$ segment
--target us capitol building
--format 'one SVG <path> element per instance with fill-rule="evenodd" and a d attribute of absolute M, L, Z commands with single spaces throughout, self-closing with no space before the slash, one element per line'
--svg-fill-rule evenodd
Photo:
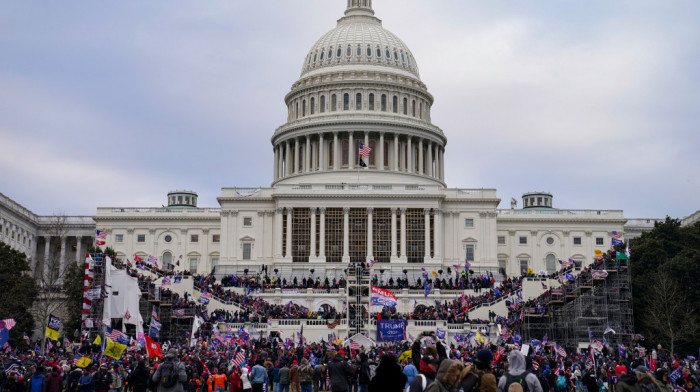
<path fill-rule="evenodd" d="M 341 276 L 350 262 L 376 260 L 375 270 L 381 269 L 383 275 L 418 277 L 422 268 L 435 271 L 468 261 L 474 270 L 514 276 L 525 270 L 553 272 L 558 266 L 557 260 L 572 259 L 587 264 L 593 260 L 595 249 L 610 249 L 612 231 L 624 232 L 626 220 L 621 210 L 568 210 L 555 208 L 552 194 L 545 192 L 525 192 L 519 207 L 514 199 L 506 209 L 498 209 L 500 201 L 495 189 L 448 188 L 445 179 L 446 133 L 430 120 L 434 98 L 420 78 L 417 61 L 404 43 L 381 25 L 372 8 L 372 0 L 348 0 L 346 12 L 335 28 L 322 36 L 304 58 L 300 77 L 285 97 L 288 120 L 271 134 L 274 165 L 273 179 L 269 188 L 223 187 L 216 208 L 199 208 L 195 191 L 174 191 L 168 194 L 167 207 L 145 208 L 123 207 L 99 207 L 94 217 L 68 217 L 67 234 L 59 240 L 62 262 L 79 261 L 90 242 L 87 226 L 108 232 L 106 243 L 125 259 L 156 257 L 161 267 L 171 265 L 176 269 L 208 274 L 214 266 L 218 275 L 260 270 L 263 265 L 283 276 L 307 276 L 312 269 L 316 276 Z M 57 242 L 34 221 L 41 219 L 3 195 L 0 239 L 29 254 L 34 268 L 41 268 L 50 251 L 48 245 Z M 359 155 L 360 143 L 372 149 L 367 158 Z"/>

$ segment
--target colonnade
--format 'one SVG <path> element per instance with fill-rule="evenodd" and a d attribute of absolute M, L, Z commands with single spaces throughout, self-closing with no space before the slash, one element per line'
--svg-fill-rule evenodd
<path fill-rule="evenodd" d="M 395 171 L 423 175 L 444 181 L 444 147 L 439 143 L 429 139 L 394 133 L 358 131 L 338 132 L 313 134 L 291 138 L 278 142 L 274 149 L 274 180 L 298 174 L 357 168 L 358 162 L 358 147 L 360 142 L 372 147 L 370 169 Z"/>
<path fill-rule="evenodd" d="M 59 282 L 64 275 L 69 262 L 74 262 L 80 265 L 85 261 L 85 254 L 89 248 L 90 244 L 94 241 L 94 237 L 86 236 L 59 236 L 43 235 L 43 242 L 44 245 L 43 249 L 42 260 L 43 273 L 36 270 L 40 266 L 38 254 L 31 263 L 36 275 L 41 275 L 46 279 L 52 275 L 51 267 L 57 265 L 58 269 L 56 272 Z M 68 260 L 67 253 L 68 246 L 72 246 L 74 242 L 76 247 L 73 260 Z"/>

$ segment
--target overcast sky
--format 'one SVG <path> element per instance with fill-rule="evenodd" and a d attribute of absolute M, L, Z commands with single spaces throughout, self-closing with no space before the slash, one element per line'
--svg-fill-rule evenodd
<path fill-rule="evenodd" d="M 345 0 L 256 0 L 42 1 L 0 1 L 0 191 L 38 214 L 62 213 L 92 216 L 98 206 L 161 206 L 172 188 L 197 190 L 200 206 L 216 207 L 221 187 L 269 186 L 273 176 L 271 133 L 287 119 L 283 97 L 298 78 L 307 52 L 318 38 L 333 27 L 345 8 Z M 552 191 L 555 207 L 582 209 L 625 209 L 625 217 L 684 217 L 700 208 L 700 1 L 556 1 L 374 0 L 374 8 L 386 28 L 398 35 L 411 49 L 420 67 L 421 77 L 435 98 L 431 119 L 447 134 L 446 180 L 450 188 L 497 188 L 503 209 L 528 190 Z"/>

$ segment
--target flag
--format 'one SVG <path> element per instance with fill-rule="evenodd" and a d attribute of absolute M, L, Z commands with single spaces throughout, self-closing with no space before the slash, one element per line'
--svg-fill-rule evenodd
<path fill-rule="evenodd" d="M 100 239 L 96 239 L 95 242 L 95 246 L 102 246 L 106 244 L 106 242 L 105 241 Z"/>
<path fill-rule="evenodd" d="M 436 337 L 438 337 L 440 339 L 445 339 L 446 335 L 446 331 L 438 328 L 436 330 Z"/>
<path fill-rule="evenodd" d="M 618 351 L 620 356 L 624 356 L 626 351 L 626 349 L 624 345 L 620 343 L 618 343 Z"/>
<path fill-rule="evenodd" d="M 362 143 L 359 143 L 359 163 L 361 167 L 366 167 L 369 162 L 369 157 L 370 153 L 372 150 L 369 146 Z"/>
<path fill-rule="evenodd" d="M 90 357 L 84 356 L 83 356 L 79 354 L 76 356 L 77 360 L 75 361 L 75 365 L 80 368 L 85 368 L 90 365 L 92 361 Z"/>
<path fill-rule="evenodd" d="M 127 345 L 114 341 L 110 338 L 106 336 L 106 345 L 104 351 L 104 355 L 108 356 L 117 360 L 121 358 L 123 351 L 126 349 Z"/>
<path fill-rule="evenodd" d="M 605 330 L 604 333 L 605 334 L 611 333 L 616 334 L 616 333 L 612 328 L 608 326 Z"/>
<path fill-rule="evenodd" d="M 541 283 L 542 287 L 543 290 L 547 290 L 548 288 L 548 286 L 543 282 Z"/>
<path fill-rule="evenodd" d="M 97 335 L 93 342 L 94 345 L 100 345 L 102 341 L 100 335 Z"/>
<path fill-rule="evenodd" d="M 162 280 L 162 285 L 164 286 L 169 285 L 171 284 L 171 280 L 169 278 L 165 277 Z"/>
<path fill-rule="evenodd" d="M 4 322 L 5 321 L 0 321 L 0 346 L 4 347 L 8 342 L 9 340 L 9 330 L 6 326 Z"/>
<path fill-rule="evenodd" d="M 623 252 L 616 252 L 616 259 L 619 260 L 628 260 L 628 256 Z"/>
<path fill-rule="evenodd" d="M 537 371 L 539 368 L 539 363 L 535 360 L 533 360 L 531 365 L 533 369 L 533 370 Z"/>
<path fill-rule="evenodd" d="M 567 357 L 567 355 L 566 351 L 563 346 L 558 345 L 560 344 L 555 344 L 555 350 L 557 354 L 563 357 Z"/>
<path fill-rule="evenodd" d="M 127 335 L 120 331 L 116 329 L 110 328 L 112 327 L 106 327 L 105 332 L 105 337 L 111 339 L 111 340 L 120 344 L 128 345 L 130 340 L 130 339 Z"/>
<path fill-rule="evenodd" d="M 52 328 L 47 327 L 46 330 L 45 336 L 52 340 L 57 341 L 59 336 L 59 331 L 51 329 Z"/>
<path fill-rule="evenodd" d="M 424 283 L 424 294 L 426 299 L 429 294 L 430 292 L 430 287 L 427 281 L 427 279 Z"/>
<path fill-rule="evenodd" d="M 106 239 L 107 234 L 106 231 L 96 230 L 96 238 L 101 239 Z"/>
<path fill-rule="evenodd" d="M 484 338 L 481 335 L 477 330 L 475 340 L 482 344 L 486 343 L 485 342 Z"/>
<path fill-rule="evenodd" d="M 145 336 L 147 354 L 149 358 L 163 358 L 162 350 L 160 345 L 152 340 L 149 336 Z"/>
<path fill-rule="evenodd" d="M 178 284 L 181 283 L 182 279 L 183 278 L 179 276 L 175 276 L 177 277 L 174 277 L 174 284 Z"/>
<path fill-rule="evenodd" d="M 8 318 L 10 319 L 6 319 L 2 320 L 4 323 L 8 331 L 12 329 L 16 324 L 15 320 L 12 318 Z"/>
<path fill-rule="evenodd" d="M 243 354 L 243 350 L 238 351 L 238 352 L 233 360 L 234 365 L 238 366 L 240 367 L 245 361 L 245 355 Z"/>
<path fill-rule="evenodd" d="M 350 347 L 353 350 L 360 350 L 361 348 L 360 344 L 356 341 L 355 340 L 351 340 Z"/>
<path fill-rule="evenodd" d="M 620 239 L 622 235 L 622 232 L 612 231 L 611 234 L 611 238 L 616 239 Z"/>
<path fill-rule="evenodd" d="M 573 282 L 575 279 L 575 277 L 571 274 L 567 272 L 565 275 L 566 279 Z"/>
<path fill-rule="evenodd" d="M 592 331 L 590 327 L 588 327 L 589 342 L 590 340 L 591 342 L 594 338 L 593 332 Z"/>
<path fill-rule="evenodd" d="M 628 240 L 626 244 L 625 253 L 628 258 L 631 256 L 629 240 Z"/>
<path fill-rule="evenodd" d="M 613 238 L 611 242 L 612 242 L 611 245 L 614 246 L 622 245 L 623 243 L 623 241 L 622 240 Z"/>
<path fill-rule="evenodd" d="M 598 279 L 606 278 L 608 276 L 608 272 L 605 270 L 592 270 L 591 273 L 593 278 Z"/>
<path fill-rule="evenodd" d="M 141 262 L 142 260 L 139 256 L 135 255 L 134 256 L 134 261 L 137 262 Z"/>
<path fill-rule="evenodd" d="M 498 289 L 496 288 L 493 290 L 495 295 L 500 295 L 501 293 L 502 292 Z"/>
<path fill-rule="evenodd" d="M 158 313 L 157 314 L 155 306 L 153 306 L 152 311 L 152 318 L 156 320 L 159 320 Z"/>
<path fill-rule="evenodd" d="M 602 257 L 603 255 L 602 251 L 601 251 L 597 249 L 596 248 L 594 252 L 596 257 Z"/>

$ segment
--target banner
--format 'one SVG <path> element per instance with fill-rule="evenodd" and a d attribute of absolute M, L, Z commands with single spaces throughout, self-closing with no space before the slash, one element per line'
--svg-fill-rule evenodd
<path fill-rule="evenodd" d="M 373 286 L 371 286 L 371 305 L 382 306 L 393 308 L 397 305 L 397 299 L 395 295 L 391 291 Z"/>
<path fill-rule="evenodd" d="M 92 300 L 99 299 L 101 295 L 101 286 L 98 287 L 93 289 L 88 289 L 85 293 L 85 297 L 90 300 Z"/>
<path fill-rule="evenodd" d="M 45 336 L 52 340 L 57 341 L 59 337 L 59 331 L 51 329 L 52 328 L 47 327 Z"/>
<path fill-rule="evenodd" d="M 605 278 L 608 276 L 608 272 L 605 270 L 592 270 L 591 273 L 593 278 L 599 279 L 601 278 Z"/>
<path fill-rule="evenodd" d="M 104 355 L 108 356 L 117 360 L 119 360 L 123 352 L 127 346 L 123 344 L 114 341 L 108 337 L 106 337 L 106 346 L 104 351 Z"/>
<path fill-rule="evenodd" d="M 407 321 L 405 320 L 377 320 L 377 341 L 383 342 L 400 341 L 405 340 L 406 333 Z"/>

